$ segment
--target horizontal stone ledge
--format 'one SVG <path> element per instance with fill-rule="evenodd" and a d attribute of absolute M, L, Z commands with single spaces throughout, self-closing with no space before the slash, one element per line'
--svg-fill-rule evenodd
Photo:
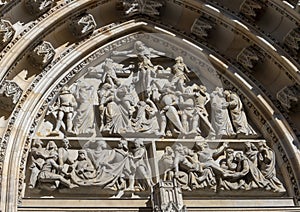
<path fill-rule="evenodd" d="M 40 199 L 23 199 L 21 207 L 19 206 L 20 211 L 32 210 L 36 209 L 42 211 L 47 209 L 45 208 L 51 208 L 51 211 L 55 211 L 55 209 L 65 210 L 67 209 L 71 210 L 76 211 L 75 209 L 83 211 L 83 209 L 90 211 L 94 209 L 108 209 L 112 207 L 116 208 L 120 207 L 121 211 L 131 210 L 135 208 L 146 208 L 150 200 L 146 199 L 92 199 L 88 200 L 78 199 L 51 199 L 42 198 Z M 206 199 L 184 200 L 184 203 L 187 207 L 189 211 L 198 211 L 205 208 L 208 209 L 213 209 L 213 211 L 224 211 L 231 209 L 236 212 L 237 208 L 241 211 L 247 211 L 252 208 L 254 209 L 261 208 L 265 211 L 276 211 L 276 209 L 286 211 L 287 207 L 294 209 L 299 211 L 299 208 L 295 208 L 294 202 L 293 198 L 277 198 L 267 199 L 262 198 L 258 199 Z"/>
<path fill-rule="evenodd" d="M 260 142 L 264 142 L 267 140 L 263 139 L 250 139 L 252 138 L 246 139 L 208 139 L 188 138 L 184 139 L 178 138 L 180 139 L 172 138 L 151 138 L 145 137 L 147 138 L 139 137 L 91 137 L 67 137 L 67 139 L 71 141 L 74 140 L 81 141 L 96 140 L 115 141 L 119 141 L 122 139 L 124 139 L 128 141 L 133 141 L 138 138 L 144 140 L 142 141 L 170 142 L 196 142 L 200 141 L 211 142 L 218 142 L 216 143 L 222 142 L 226 142 L 231 143 L 236 142 L 238 143 L 247 142 L 247 141 L 256 143 Z M 32 140 L 36 139 L 47 140 L 61 140 L 64 138 L 60 137 L 33 137 Z"/>

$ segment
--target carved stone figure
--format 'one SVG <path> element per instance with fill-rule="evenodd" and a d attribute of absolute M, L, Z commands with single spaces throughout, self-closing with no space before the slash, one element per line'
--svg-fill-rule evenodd
<path fill-rule="evenodd" d="M 30 58 L 33 64 L 37 66 L 42 68 L 46 66 L 51 62 L 54 57 L 55 53 L 55 51 L 51 43 L 46 41 L 44 41 L 37 46 L 36 46 L 30 55 Z"/>
<path fill-rule="evenodd" d="M 164 1 L 150 0 L 131 0 L 127 1 L 123 0 L 119 0 L 117 3 L 117 7 L 119 10 L 123 10 L 125 14 L 131 16 L 137 14 L 143 14 L 151 16 L 158 16 L 159 14 L 159 8 L 160 8 L 164 5 Z"/>
<path fill-rule="evenodd" d="M 70 143 L 68 139 L 66 138 L 65 137 L 62 141 L 63 144 L 62 147 L 58 148 L 58 164 L 61 166 L 65 165 L 63 164 L 68 164 L 70 165 L 74 163 L 74 161 L 70 159 L 70 154 L 68 148 L 69 150 L 70 144 Z"/>
<path fill-rule="evenodd" d="M 66 116 L 65 130 L 70 133 L 73 133 L 73 125 L 72 120 L 73 122 L 75 108 L 77 107 L 77 102 L 74 96 L 70 91 L 68 87 L 66 87 L 66 86 L 62 88 L 59 95 L 57 105 L 58 103 L 58 108 L 57 121 L 55 129 L 53 133 L 58 134 L 58 132 L 63 122 L 63 118 Z"/>
<path fill-rule="evenodd" d="M 104 127 L 103 131 L 106 131 L 110 133 L 116 133 L 120 134 L 128 132 L 133 132 L 131 118 L 135 109 L 134 106 L 134 100 L 132 94 L 131 94 L 126 86 L 120 86 L 116 91 L 114 97 L 114 101 L 111 102 L 107 104 L 107 107 L 105 113 L 106 124 Z"/>
<path fill-rule="evenodd" d="M 96 177 L 95 172 L 96 171 L 93 165 L 90 160 L 86 157 L 86 153 L 85 150 L 79 150 L 78 152 L 78 156 L 76 160 L 72 165 L 71 168 L 72 168 L 71 177 L 72 182 L 77 185 L 84 184 L 84 180 L 92 179 Z"/>
<path fill-rule="evenodd" d="M 258 166 L 264 177 L 270 182 L 270 186 L 273 191 L 274 189 L 274 192 L 284 192 L 286 191 L 282 184 L 276 176 L 275 161 L 275 154 L 271 148 L 266 145 L 266 142 L 262 141 L 258 143 Z"/>
<path fill-rule="evenodd" d="M 185 74 L 190 72 L 190 71 L 184 63 L 183 58 L 180 56 L 179 56 L 175 58 L 176 63 L 175 64 L 172 68 L 172 71 L 174 75 L 171 81 L 171 85 L 176 87 L 180 92 L 183 92 L 184 90 L 184 86 L 185 82 L 189 81 L 189 77 Z"/>
<path fill-rule="evenodd" d="M 207 142 L 198 142 L 195 144 L 195 148 L 196 148 L 199 161 L 203 164 L 203 168 L 211 168 L 213 171 L 215 175 L 222 176 L 224 173 L 224 168 L 223 170 L 220 166 L 215 160 L 216 159 L 222 154 L 223 154 L 228 145 L 226 144 L 228 143 L 224 143 L 217 149 L 211 149 L 208 144 Z"/>
<path fill-rule="evenodd" d="M 203 125 L 206 129 L 208 133 L 214 135 L 215 133 L 215 131 L 210 122 L 208 117 L 209 117 L 208 113 L 205 106 L 210 100 L 210 95 L 205 91 L 207 90 L 205 86 L 203 85 L 199 85 L 201 86 L 196 85 L 194 89 L 195 99 L 195 108 L 196 110 L 195 119 L 199 119 L 200 117 L 200 123 L 201 125 L 203 121 Z M 198 131 L 201 131 L 199 128 Z"/>
<path fill-rule="evenodd" d="M 98 92 L 99 101 L 99 105 L 100 121 L 100 125 L 99 130 L 102 131 L 105 123 L 105 115 L 106 107 L 108 103 L 113 101 L 115 93 L 114 95 L 115 90 L 111 84 L 110 83 L 106 83 L 104 84 L 103 84 Z"/>
<path fill-rule="evenodd" d="M 153 101 L 148 98 L 145 103 L 144 101 L 139 101 L 137 105 L 137 112 L 136 116 L 133 120 L 133 122 L 134 130 L 137 132 L 150 133 L 157 133 L 159 129 L 159 127 L 157 119 L 157 114 L 158 110 L 156 106 Z"/>
<path fill-rule="evenodd" d="M 53 183 L 56 181 L 60 182 L 60 183 L 69 188 L 74 188 L 79 186 L 73 184 L 66 179 L 61 175 L 59 174 L 66 174 L 67 176 L 67 173 L 63 172 L 62 167 L 57 164 L 58 154 L 57 152 L 51 152 L 49 156 L 46 158 L 45 163 L 44 163 L 40 173 L 39 174 L 38 179 L 40 183 Z M 53 184 L 51 188 L 52 189 L 56 188 L 57 187 Z"/>
<path fill-rule="evenodd" d="M 230 113 L 232 121 L 233 124 L 236 130 L 236 132 L 238 135 L 240 134 L 248 136 L 249 135 L 256 135 L 256 133 L 250 125 L 247 120 L 246 114 L 245 114 L 242 103 L 240 99 L 237 94 L 227 90 L 226 91 L 225 89 L 224 94 L 226 100 L 229 104 L 228 108 L 229 108 Z"/>
<path fill-rule="evenodd" d="M 300 91 L 298 83 L 290 86 L 286 86 L 279 91 L 278 91 L 276 96 L 278 100 L 285 109 L 289 111 L 300 111 L 300 105 L 299 101 L 300 97 Z"/>
<path fill-rule="evenodd" d="M 9 21 L 2 19 L 0 21 L 0 48 L 4 47 L 6 44 L 12 40 L 15 33 L 15 31 L 13 27 Z"/>
<path fill-rule="evenodd" d="M 44 13 L 50 9 L 53 5 L 54 4 L 54 0 L 25 0 L 25 4 L 28 11 L 29 12 L 34 15 L 38 15 Z"/>
<path fill-rule="evenodd" d="M 23 91 L 22 90 L 17 83 L 14 82 L 9 80 L 6 80 L 2 82 L 0 89 L 0 108 L 1 108 L 8 111 L 12 109 L 18 101 L 21 96 Z"/>
<path fill-rule="evenodd" d="M 74 132 L 77 134 L 91 134 L 95 133 L 95 117 L 94 106 L 95 98 L 94 93 L 95 93 L 93 85 L 90 85 L 86 82 L 82 81 L 78 83 L 76 93 L 76 98 L 78 106 L 76 109 L 76 115 L 73 121 L 74 128 Z"/>
<path fill-rule="evenodd" d="M 148 160 L 147 151 L 143 143 L 142 139 L 135 139 L 134 144 L 135 147 L 133 151 L 133 156 L 132 158 L 135 165 L 135 173 L 134 175 L 135 181 L 141 182 L 138 185 L 144 190 L 147 188 L 152 190 L 152 186 L 154 185 L 152 181 L 152 177 L 150 165 Z M 147 183 L 143 183 L 144 180 Z M 133 189 L 129 187 L 128 189 Z"/>
<path fill-rule="evenodd" d="M 212 92 L 211 97 L 211 110 L 212 108 L 211 115 L 211 122 L 213 127 L 215 131 L 215 136 L 218 138 L 225 137 L 229 137 L 235 135 L 231 121 L 228 112 L 227 107 L 228 109 L 229 104 L 225 99 L 223 95 L 223 89 L 218 87 L 216 87 L 215 91 Z"/>
<path fill-rule="evenodd" d="M 78 37 L 83 37 L 92 33 L 96 27 L 97 25 L 92 14 L 85 14 L 75 18 L 71 21 L 70 27 L 73 34 Z"/>
<path fill-rule="evenodd" d="M 175 133 L 179 132 L 186 134 L 186 133 L 182 125 L 182 123 L 179 114 L 178 116 L 178 111 L 176 107 L 177 107 L 179 102 L 179 98 L 175 93 L 174 88 L 170 83 L 166 83 L 162 89 L 160 91 L 162 95 L 160 99 L 160 106 L 161 104 L 160 115 L 161 119 L 160 126 L 160 131 L 159 135 L 165 135 L 166 131 L 167 124 L 169 124 L 171 128 L 170 129 Z"/>
<path fill-rule="evenodd" d="M 174 175 L 173 173 L 174 163 L 174 159 L 175 155 L 173 150 L 170 146 L 166 146 L 164 152 L 164 153 L 158 163 L 159 167 L 160 174 L 163 174 L 163 178 L 162 176 L 163 181 L 168 181 L 172 180 Z"/>
<path fill-rule="evenodd" d="M 98 140 L 94 141 L 88 141 L 83 147 L 83 148 L 87 153 L 88 158 L 89 158 L 96 169 L 99 170 L 103 168 L 103 164 L 111 161 L 113 157 L 113 153 L 111 149 L 109 149 L 107 143 L 103 140 Z"/>
<path fill-rule="evenodd" d="M 33 147 L 31 149 L 31 164 L 28 168 L 32 171 L 31 172 L 29 183 L 29 188 L 31 188 L 31 189 L 36 187 L 36 185 L 38 178 L 39 173 L 48 155 L 45 150 L 42 146 L 43 142 L 39 139 L 35 139 L 33 143 Z"/>
<path fill-rule="evenodd" d="M 247 157 L 257 168 L 258 164 L 258 150 L 256 146 L 252 143 L 248 141 L 249 142 L 245 142 L 245 146 L 246 146 L 244 150 L 245 157 L 246 155 Z"/>
<path fill-rule="evenodd" d="M 235 156 L 235 160 L 237 164 L 236 169 L 224 173 L 223 177 L 224 177 L 221 183 L 221 188 L 225 189 L 226 190 L 234 190 L 238 189 L 249 190 L 255 188 L 260 188 L 269 189 L 269 183 L 264 177 L 257 167 L 246 157 L 244 156 L 242 152 L 238 152 Z"/>

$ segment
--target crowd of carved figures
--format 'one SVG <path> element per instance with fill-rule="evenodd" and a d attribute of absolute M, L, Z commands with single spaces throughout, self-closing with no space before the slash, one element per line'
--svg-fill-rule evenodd
<path fill-rule="evenodd" d="M 91 140 L 86 142 L 81 149 L 69 149 L 70 145 L 69 140 L 65 138 L 59 148 L 55 142 L 50 140 L 45 146 L 42 141 L 38 139 L 34 140 L 31 151 L 29 188 L 50 191 L 58 189 L 96 186 L 104 189 L 108 189 L 112 191 L 116 197 L 120 197 L 126 192 L 151 191 L 154 184 L 152 180 L 154 176 L 151 168 L 147 150 L 142 139 L 138 138 L 131 142 L 131 147 L 126 139 L 121 139 L 113 149 L 103 140 Z M 183 190 L 188 191 L 199 189 L 207 189 L 216 192 L 223 190 L 227 191 L 260 189 L 266 191 L 278 193 L 284 193 L 285 189 L 276 175 L 275 162 L 275 155 L 272 149 L 267 146 L 265 141 L 261 141 L 256 144 L 249 142 L 243 143 L 245 150 L 236 150 L 230 147 L 230 144 L 224 143 L 218 148 L 214 149 L 210 147 L 208 143 L 204 141 L 198 141 L 191 149 L 180 143 L 175 143 L 172 147 L 166 146 L 163 154 L 158 162 L 159 174 L 162 181 L 172 181 L 175 179 Z"/>
<path fill-rule="evenodd" d="M 103 140 L 89 141 L 79 150 L 69 150 L 70 144 L 69 140 L 65 138 L 61 147 L 58 147 L 54 141 L 47 141 L 46 147 L 40 139 L 34 140 L 31 150 L 31 161 L 29 165 L 31 172 L 29 182 L 29 188 L 52 191 L 57 189 L 66 188 L 71 188 L 95 186 L 105 189 L 116 191 L 116 195 L 121 195 L 126 191 L 133 192 L 146 190 L 150 191 L 153 185 L 150 165 L 148 159 L 147 152 L 143 142 L 140 138 L 133 141 L 133 147 L 129 147 L 128 140 L 120 140 L 117 146 L 113 149 Z"/>
<path fill-rule="evenodd" d="M 62 88 L 55 104 L 50 107 L 50 112 L 55 115 L 56 121 L 52 134 L 56 134 L 60 131 L 73 134 L 85 134 L 106 133 L 111 135 L 129 133 L 140 133 L 171 137 L 176 135 L 191 136 L 207 136 L 212 139 L 224 137 L 247 136 L 256 136 L 257 134 L 249 124 L 241 101 L 238 95 L 232 91 L 217 87 L 209 94 L 205 86 L 194 83 L 189 77 L 191 71 L 184 62 L 183 58 L 179 56 L 175 58 L 174 64 L 170 67 L 165 67 L 153 64 L 152 58 L 164 57 L 165 53 L 153 49 L 148 47 L 140 41 L 136 41 L 132 50 L 126 51 L 112 52 L 111 57 L 106 59 L 99 67 L 89 67 L 88 73 L 100 82 L 98 88 L 81 78 L 73 84 Z M 114 61 L 113 57 L 128 57 L 135 63 L 127 66 Z M 209 103 L 211 114 L 206 110 Z"/>
<path fill-rule="evenodd" d="M 164 153 L 159 162 L 160 173 L 162 173 L 162 180 L 166 181 L 176 179 L 181 186 L 183 190 L 207 189 L 211 189 L 216 192 L 223 190 L 246 190 L 259 189 L 279 193 L 285 192 L 285 189 L 280 181 L 276 176 L 275 163 L 275 155 L 272 149 L 267 146 L 264 140 L 256 145 L 250 142 L 245 142 L 243 151 L 231 149 L 227 143 L 223 143 L 219 148 L 215 149 L 210 148 L 207 142 L 197 142 L 192 150 L 180 143 L 173 146 L 173 149 L 169 146 L 166 147 Z"/>

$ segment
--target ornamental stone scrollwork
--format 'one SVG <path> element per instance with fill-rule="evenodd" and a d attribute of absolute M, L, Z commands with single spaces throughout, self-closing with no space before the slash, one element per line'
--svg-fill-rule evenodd
<path fill-rule="evenodd" d="M 23 91 L 22 90 L 18 85 L 18 84 L 12 81 L 8 80 L 7 80 L 3 82 L 0 88 L 0 95 L 1 109 L 3 109 L 9 111 L 13 109 L 13 108 L 16 104 L 21 96 Z"/>
<path fill-rule="evenodd" d="M 241 65 L 249 70 L 251 70 L 261 59 L 261 54 L 256 47 L 252 46 L 244 48 L 243 48 L 241 52 L 237 55 L 237 60 Z"/>
<path fill-rule="evenodd" d="M 29 58 L 33 64 L 34 65 L 42 68 L 46 66 L 51 62 L 54 57 L 55 53 L 55 51 L 51 43 L 46 41 L 43 41 L 41 44 L 37 45 L 29 56 Z"/>
<path fill-rule="evenodd" d="M 201 38 L 205 38 L 208 37 L 209 32 L 214 26 L 211 21 L 208 20 L 204 18 L 200 17 L 201 18 L 196 19 L 193 24 L 191 28 L 191 33 L 192 33 Z"/>
<path fill-rule="evenodd" d="M 299 98 L 300 100 L 300 92 L 299 85 L 295 84 L 296 85 L 286 86 L 279 91 L 278 90 L 277 97 L 278 101 L 280 102 L 283 107 L 289 111 L 299 111 L 300 109 Z"/>
<path fill-rule="evenodd" d="M 0 22 L 0 40 L 1 38 L 0 48 L 2 48 L 12 40 L 15 33 L 15 31 L 13 27 L 9 21 L 1 19 Z"/>
<path fill-rule="evenodd" d="M 97 25 L 94 19 L 93 15 L 89 14 L 85 14 L 83 15 L 78 17 L 72 20 L 70 24 L 70 28 L 73 34 L 78 37 L 83 37 L 88 35 L 92 33 L 95 29 Z"/>
<path fill-rule="evenodd" d="M 262 0 L 244 0 L 240 6 L 240 13 L 244 15 L 245 16 L 250 19 L 254 19 L 257 18 L 258 13 L 263 9 L 264 9 L 264 4 L 265 0 L 261 1 Z"/>
<path fill-rule="evenodd" d="M 292 29 L 285 37 L 284 40 L 284 44 L 290 49 L 296 52 L 299 50 L 300 46 L 300 28 L 294 28 L 296 29 Z"/>
<path fill-rule="evenodd" d="M 160 7 L 161 9 L 164 5 L 164 1 L 152 0 L 128 0 L 130 1 L 123 0 L 119 0 L 117 3 L 117 9 L 123 11 L 125 15 L 130 16 L 141 14 L 151 16 L 153 17 L 161 15 L 160 14 Z"/>
<path fill-rule="evenodd" d="M 48 11 L 54 4 L 54 0 L 25 0 L 25 5 L 28 11 L 29 12 L 34 15 L 39 15 L 44 13 Z"/>

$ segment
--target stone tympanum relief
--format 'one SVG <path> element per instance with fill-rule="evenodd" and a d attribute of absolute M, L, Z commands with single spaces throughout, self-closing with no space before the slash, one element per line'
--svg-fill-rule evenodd
<path fill-rule="evenodd" d="M 268 147 L 264 141 L 260 141 L 256 145 L 250 142 L 243 143 L 245 150 L 236 150 L 230 147 L 228 143 L 224 143 L 217 148 L 211 148 L 207 142 L 196 142 L 193 148 L 191 149 L 181 143 L 178 143 L 172 147 L 166 146 L 163 154 L 159 162 L 160 173 L 162 173 L 161 178 L 164 182 L 175 178 L 177 183 L 181 185 L 182 189 L 187 191 L 200 190 L 217 192 L 224 191 L 248 191 L 258 189 L 265 192 L 284 193 L 285 189 L 280 181 L 276 178 L 275 161 L 275 156 L 273 150 Z"/>
<path fill-rule="evenodd" d="M 125 198 L 136 197 L 148 197 L 154 190 L 154 185 L 163 182 L 167 190 L 175 187 L 184 192 L 191 196 L 202 191 L 204 196 L 218 195 L 222 192 L 230 192 L 237 195 L 253 195 L 252 191 L 262 190 L 264 195 L 285 195 L 285 188 L 277 176 L 275 166 L 275 154 L 250 123 L 240 97 L 236 92 L 216 86 L 208 90 L 181 56 L 167 57 L 165 53 L 136 40 L 129 49 L 113 51 L 97 65 L 88 66 L 80 76 L 62 86 L 45 113 L 44 119 L 37 129 L 36 136 L 33 140 L 28 163 L 26 196 L 31 197 L 50 195 L 57 197 L 65 195 L 76 196 L 87 195 L 101 197 Z M 163 186 L 156 191 L 162 192 Z"/>

